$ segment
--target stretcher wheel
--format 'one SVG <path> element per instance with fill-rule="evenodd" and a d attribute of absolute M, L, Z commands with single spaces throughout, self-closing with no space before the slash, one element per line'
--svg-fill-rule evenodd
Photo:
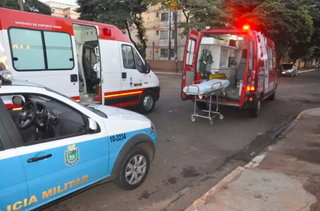
<path fill-rule="evenodd" d="M 222 116 L 221 114 L 219 118 L 221 119 L 219 120 L 221 120 L 225 119 L 224 118 L 223 114 Z"/>
<path fill-rule="evenodd" d="M 213 119 L 210 119 L 209 122 L 211 126 L 213 123 Z"/>
<path fill-rule="evenodd" d="M 191 121 L 193 122 L 197 121 L 196 120 L 194 116 L 191 116 Z"/>

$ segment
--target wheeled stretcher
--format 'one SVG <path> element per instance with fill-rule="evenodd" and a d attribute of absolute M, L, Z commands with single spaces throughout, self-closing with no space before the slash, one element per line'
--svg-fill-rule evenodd
<path fill-rule="evenodd" d="M 183 90 L 186 95 L 193 95 L 195 96 L 194 105 L 194 112 L 191 116 L 191 121 L 195 123 L 195 117 L 203 118 L 205 119 L 209 119 L 210 124 L 213 124 L 213 118 L 219 115 L 220 119 L 224 118 L 222 114 L 219 111 L 219 105 L 218 103 L 219 95 L 221 95 L 229 85 L 230 84 L 229 80 L 228 80 L 212 79 L 214 80 L 204 81 L 206 82 L 196 81 L 191 84 L 193 85 L 186 86 Z M 201 111 L 205 112 L 209 114 L 205 116 L 203 115 L 199 115 L 197 112 L 197 104 L 198 98 L 201 99 L 204 97 L 209 97 L 209 106 L 209 110 L 203 110 Z M 215 95 L 216 97 L 216 110 L 212 112 L 212 96 Z"/>

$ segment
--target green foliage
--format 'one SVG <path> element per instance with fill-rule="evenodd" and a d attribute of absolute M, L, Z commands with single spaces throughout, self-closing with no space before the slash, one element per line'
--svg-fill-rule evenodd
<path fill-rule="evenodd" d="M 37 0 L 26 0 L 24 4 L 24 11 L 29 12 L 33 12 L 42 14 L 51 15 L 52 12 L 50 7 L 47 5 Z M 17 0 L 0 0 L 0 7 L 2 7 L 10 9 L 20 10 L 20 8 L 19 4 Z"/>
<path fill-rule="evenodd" d="M 77 11 L 81 13 L 80 15 L 80 19 L 105 23 L 112 24 L 122 29 L 127 29 L 130 38 L 133 43 L 142 55 L 145 56 L 145 52 L 147 47 L 146 41 L 147 43 L 146 31 L 142 19 L 141 14 L 147 10 L 147 4 L 145 4 L 144 0 L 77 0 L 80 7 Z M 137 36 L 139 43 L 135 43 L 131 35 L 130 29 L 133 25 L 138 31 Z"/>
<path fill-rule="evenodd" d="M 227 12 L 227 8 L 224 1 L 218 0 L 149 0 L 148 2 L 153 5 L 160 4 L 162 5 L 164 9 L 180 9 L 185 17 L 186 21 L 182 23 L 180 23 L 180 27 L 184 29 L 183 32 L 184 35 L 187 34 L 190 28 L 194 28 L 198 30 L 204 30 L 208 25 L 212 28 L 221 28 L 225 24 L 230 22 L 231 18 L 230 13 Z"/>
<path fill-rule="evenodd" d="M 288 51 L 291 58 L 305 58 L 312 57 L 315 51 L 316 47 L 313 40 L 319 36 L 313 36 L 319 32 L 315 24 L 315 18 L 319 16 L 319 11 L 315 6 L 318 1 L 314 0 L 237 0 L 227 0 L 229 6 L 234 17 L 235 17 L 234 22 L 238 27 L 245 22 L 249 23 L 253 29 L 260 31 L 274 41 L 276 45 L 277 53 L 278 58 L 282 57 Z"/>

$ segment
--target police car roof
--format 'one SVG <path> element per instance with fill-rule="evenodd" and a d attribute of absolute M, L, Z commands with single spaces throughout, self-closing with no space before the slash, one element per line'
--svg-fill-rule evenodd
<path fill-rule="evenodd" d="M 11 81 L 13 82 L 8 86 L 25 86 L 39 88 L 44 88 L 44 89 L 46 88 L 42 85 L 29 82 L 24 80 L 12 79 Z M 3 85 L 2 83 L 2 86 L 6 86 L 5 82 Z"/>

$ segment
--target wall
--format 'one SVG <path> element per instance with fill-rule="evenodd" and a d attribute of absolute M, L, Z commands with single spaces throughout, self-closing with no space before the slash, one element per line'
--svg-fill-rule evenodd
<path fill-rule="evenodd" d="M 150 64 L 151 70 L 160 71 L 175 71 L 175 63 L 174 61 L 164 60 L 148 60 L 149 64 Z M 178 61 L 178 71 L 182 71 L 183 66 L 183 62 L 182 61 Z"/>

